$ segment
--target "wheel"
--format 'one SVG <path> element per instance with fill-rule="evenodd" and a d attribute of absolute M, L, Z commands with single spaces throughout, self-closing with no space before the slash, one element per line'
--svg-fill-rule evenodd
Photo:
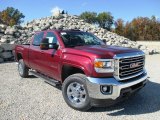
<path fill-rule="evenodd" d="M 87 79 L 85 75 L 81 74 L 76 74 L 72 75 L 66 78 L 64 82 L 63 81 L 62 92 L 64 99 L 68 105 L 74 109 L 82 111 L 86 111 L 91 108 L 90 101 L 90 100 L 87 89 L 86 85 L 86 81 Z"/>
<path fill-rule="evenodd" d="M 28 77 L 29 73 L 28 74 L 29 69 L 25 64 L 23 60 L 24 59 L 20 59 L 18 65 L 18 69 L 19 75 L 23 78 L 24 78 Z"/>

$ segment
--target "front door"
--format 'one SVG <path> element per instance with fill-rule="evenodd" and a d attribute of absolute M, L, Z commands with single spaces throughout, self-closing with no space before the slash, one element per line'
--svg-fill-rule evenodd
<path fill-rule="evenodd" d="M 52 48 L 52 44 L 58 44 L 59 46 L 58 40 L 55 34 L 53 33 L 55 32 L 47 32 L 45 36 L 45 37 L 49 39 L 49 44 L 50 42 L 49 48 L 51 49 L 45 50 L 41 50 L 41 57 L 42 65 L 41 69 L 42 67 L 43 73 L 44 73 L 49 76 L 57 80 L 60 80 L 60 62 L 61 50 L 58 48 L 57 50 L 53 49 Z"/>
<path fill-rule="evenodd" d="M 40 33 L 36 33 L 34 36 L 32 44 L 30 46 L 29 53 L 29 57 L 28 55 L 29 59 L 29 64 L 32 69 L 33 67 L 33 69 L 38 71 L 41 72 L 42 68 L 41 53 L 40 47 L 40 43 L 42 40 L 44 36 L 44 32 L 38 32 Z"/>

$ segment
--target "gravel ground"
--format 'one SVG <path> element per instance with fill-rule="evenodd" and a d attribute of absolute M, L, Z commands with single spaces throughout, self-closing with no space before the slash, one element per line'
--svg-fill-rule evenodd
<path fill-rule="evenodd" d="M 147 56 L 146 60 L 146 66 L 148 73 L 150 82 L 140 92 L 134 96 L 123 102 L 113 106 L 105 108 L 93 108 L 87 112 L 82 112 L 76 111 L 67 106 L 63 99 L 62 95 L 61 90 L 58 89 L 45 83 L 40 79 L 32 76 L 29 78 L 22 79 L 18 74 L 17 69 L 17 65 L 14 63 L 8 63 L 0 64 L 0 120 L 41 120 L 45 119 L 49 120 L 56 119 L 56 120 L 61 119 L 75 119 L 77 120 L 82 119 L 89 120 L 106 119 L 110 120 L 114 119 L 119 120 L 119 119 L 128 120 L 147 119 L 146 120 L 152 119 L 150 120 L 160 120 L 160 72 L 159 74 L 160 68 L 160 55 L 154 55 L 152 56 Z"/>

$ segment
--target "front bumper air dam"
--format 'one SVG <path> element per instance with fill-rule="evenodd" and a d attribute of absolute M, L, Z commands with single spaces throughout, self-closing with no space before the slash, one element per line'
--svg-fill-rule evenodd
<path fill-rule="evenodd" d="M 124 82 L 119 81 L 114 78 L 97 78 L 87 77 L 88 79 L 88 81 L 86 81 L 87 85 L 88 92 L 90 99 L 91 97 L 91 102 L 93 101 L 95 103 L 92 103 L 93 105 L 96 104 L 95 106 L 100 103 L 104 104 L 107 103 L 113 103 L 113 104 L 119 101 L 121 101 L 121 99 L 124 95 L 128 95 L 128 93 L 132 94 L 141 88 L 145 86 L 146 82 L 148 81 L 147 78 L 147 73 L 144 73 L 138 77 L 133 78 Z M 100 92 L 100 86 L 103 85 L 108 85 L 112 86 L 112 92 L 109 94 L 102 94 L 101 90 Z"/>

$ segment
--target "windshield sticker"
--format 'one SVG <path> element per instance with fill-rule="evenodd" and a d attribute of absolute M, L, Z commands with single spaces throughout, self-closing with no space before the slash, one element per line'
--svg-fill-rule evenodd
<path fill-rule="evenodd" d="M 65 32 L 61 32 L 61 35 L 66 35 L 68 33 Z"/>

